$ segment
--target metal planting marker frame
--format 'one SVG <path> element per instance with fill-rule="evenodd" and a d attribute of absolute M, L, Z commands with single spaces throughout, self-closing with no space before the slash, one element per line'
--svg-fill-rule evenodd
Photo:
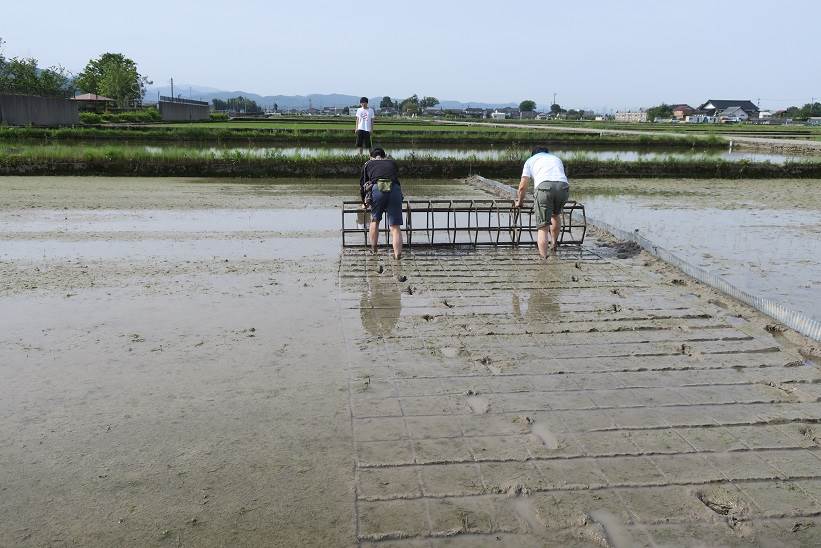
<path fill-rule="evenodd" d="M 536 228 L 532 201 L 525 201 L 523 208 L 516 208 L 514 200 L 496 199 L 464 199 L 432 200 L 408 200 L 403 202 L 403 237 L 407 246 L 452 246 L 461 245 L 484 246 L 503 246 L 536 245 Z M 370 222 L 370 214 L 361 208 L 361 203 L 357 201 L 344 201 L 342 209 L 342 247 L 367 247 L 367 229 Z M 586 216 L 584 206 L 574 201 L 568 201 L 562 211 L 562 223 L 559 239 L 559 246 L 579 246 L 583 243 L 587 228 Z M 386 214 L 380 227 L 380 232 L 389 234 Z"/>

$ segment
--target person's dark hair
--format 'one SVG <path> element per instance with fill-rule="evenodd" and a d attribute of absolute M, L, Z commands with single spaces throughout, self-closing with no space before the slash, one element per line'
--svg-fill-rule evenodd
<path fill-rule="evenodd" d="M 385 158 L 386 156 L 385 150 L 379 147 L 375 147 L 377 148 L 373 148 L 370 152 L 370 157 L 373 158 Z"/>
<path fill-rule="evenodd" d="M 369 103 L 369 101 L 367 97 L 361 97 L 360 99 L 360 103 Z"/>
<path fill-rule="evenodd" d="M 549 153 L 549 149 L 545 146 L 537 146 L 532 149 L 531 154 L 531 155 L 535 155 L 541 153 Z"/>

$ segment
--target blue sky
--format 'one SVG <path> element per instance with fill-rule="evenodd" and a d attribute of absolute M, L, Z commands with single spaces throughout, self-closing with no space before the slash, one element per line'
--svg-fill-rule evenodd
<path fill-rule="evenodd" d="M 761 107 L 781 107 L 821 97 L 821 70 L 817 59 L 821 49 L 821 3 L 816 0 L 722 0 L 675 2 L 643 0 L 491 1 L 454 2 L 419 0 L 412 2 L 358 2 L 315 0 L 311 2 L 238 0 L 165 1 L 145 0 L 134 3 L 89 3 L 46 0 L 33 2 L 9 2 L 4 5 L 0 32 L 7 56 L 34 56 L 45 66 L 59 63 L 76 72 L 92 57 L 109 50 L 123 52 L 137 61 L 143 74 L 164 85 L 172 75 L 176 82 L 265 94 L 341 93 L 403 97 L 416 93 L 466 101 L 517 101 L 528 98 L 545 105 L 557 93 L 559 103 L 568 108 L 619 109 L 650 106 L 663 101 L 697 103 L 710 98 L 761 100 Z"/>

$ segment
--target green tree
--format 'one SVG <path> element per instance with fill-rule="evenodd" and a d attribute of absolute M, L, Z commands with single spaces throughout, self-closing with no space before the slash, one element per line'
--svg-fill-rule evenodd
<path fill-rule="evenodd" d="M 519 110 L 523 112 L 532 112 L 536 110 L 536 102 L 532 100 L 523 100 L 519 105 Z"/>
<path fill-rule="evenodd" d="M 6 59 L 2 50 L 5 43 L 0 37 L 0 91 L 23 94 L 66 97 L 73 94 L 73 89 L 70 73 L 60 66 L 50 67 L 46 69 L 38 69 L 38 61 L 33 58 L 16 58 Z"/>
<path fill-rule="evenodd" d="M 426 96 L 419 101 L 419 105 L 422 109 L 434 107 L 440 103 L 436 97 Z"/>
<path fill-rule="evenodd" d="M 419 112 L 420 108 L 420 104 L 418 96 L 415 94 L 403 100 L 400 104 L 400 108 L 403 113 L 410 114 L 415 114 Z"/>
<path fill-rule="evenodd" d="M 555 103 L 551 105 L 550 110 L 551 114 L 557 115 L 561 113 L 563 111 L 562 107 L 558 104 Z"/>
<path fill-rule="evenodd" d="M 660 104 L 662 105 L 654 106 L 647 110 L 647 117 L 648 121 L 653 121 L 657 118 L 668 119 L 673 117 L 673 111 L 672 106 L 665 103 Z"/>
<path fill-rule="evenodd" d="M 393 101 L 390 96 L 385 96 L 381 99 L 380 104 L 380 108 L 384 109 L 387 108 L 394 108 L 395 106 L 394 102 Z"/>
<path fill-rule="evenodd" d="M 110 97 L 116 101 L 119 106 L 126 106 L 132 103 L 140 103 L 145 93 L 145 86 L 152 82 L 138 72 L 136 62 L 120 53 L 105 53 L 98 58 L 90 60 L 83 71 L 78 75 L 76 83 L 79 88 L 87 92 Z"/>
<path fill-rule="evenodd" d="M 783 114 L 783 117 L 798 120 L 804 120 L 810 117 L 816 117 L 821 116 L 821 103 L 816 102 L 811 104 L 807 103 L 802 107 L 792 106 L 786 109 Z"/>

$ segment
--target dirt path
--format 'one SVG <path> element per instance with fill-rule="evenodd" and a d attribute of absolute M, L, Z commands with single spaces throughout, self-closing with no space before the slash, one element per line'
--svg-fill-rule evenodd
<path fill-rule="evenodd" d="M 133 208 L 129 237 L 122 238 L 113 219 L 79 231 L 88 218 L 72 221 L 89 202 L 76 193 L 55 240 L 78 246 L 73 253 L 2 258 L 0 268 L 0 538 L 1 546 L 543 546 L 602 546 L 711 545 L 810 546 L 821 542 L 820 373 L 779 330 L 765 331 L 766 320 L 689 281 L 650 258 L 593 238 L 584 254 L 565 252 L 546 265 L 529 250 L 413 252 L 398 267 L 356 251 L 340 253 L 338 238 L 298 226 L 260 226 L 214 210 L 214 218 L 198 235 L 153 229 L 145 219 L 163 220 L 156 210 Z M 245 203 L 245 212 L 294 206 L 294 196 L 261 195 L 250 187 L 175 182 L 181 220 L 187 203 Z M 52 204 L 54 192 L 71 195 L 77 181 L 51 182 L 49 193 L 34 181 L 2 181 Z M 89 252 L 95 241 L 127 250 L 141 240 L 156 246 L 138 254 Z M 100 205 L 130 211 L 114 189 L 88 192 Z M 0 214 L 12 226 L 25 212 L 13 198 Z M 29 241 L 23 232 L 0 242 Z M 338 214 L 320 205 L 316 214 Z"/>

